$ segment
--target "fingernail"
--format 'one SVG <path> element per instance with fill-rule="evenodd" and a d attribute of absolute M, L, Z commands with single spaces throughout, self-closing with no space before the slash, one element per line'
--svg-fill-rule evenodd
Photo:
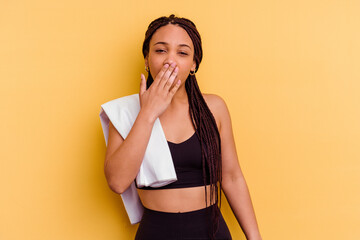
<path fill-rule="evenodd" d="M 165 64 L 164 67 L 167 68 L 170 66 L 167 64 Z"/>
<path fill-rule="evenodd" d="M 174 62 L 170 65 L 173 67 L 177 66 L 176 65 L 176 63 Z"/>

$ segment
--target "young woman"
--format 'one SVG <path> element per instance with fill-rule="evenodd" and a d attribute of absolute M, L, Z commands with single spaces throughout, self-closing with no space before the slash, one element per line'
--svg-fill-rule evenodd
<path fill-rule="evenodd" d="M 148 78 L 141 74 L 141 79 L 139 96 L 140 102 L 140 111 L 127 137 L 123 139 L 110 121 L 109 128 L 109 135 L 105 161 L 105 174 L 110 188 L 121 195 L 135 179 L 139 170 L 155 120 L 159 118 L 170 149 L 178 180 L 163 187 L 157 188 L 145 187 L 137 190 L 145 210 L 134 239 L 231 239 L 231 235 L 219 209 L 221 202 L 221 191 L 223 191 L 239 224 L 248 239 L 253 240 L 261 239 L 247 185 L 239 165 L 232 130 L 230 115 L 223 99 L 215 94 L 204 94 L 200 91 L 195 76 L 202 58 L 202 50 L 201 39 L 194 23 L 189 20 L 172 16 L 159 18 L 151 22 L 146 33 L 142 49 Z"/>

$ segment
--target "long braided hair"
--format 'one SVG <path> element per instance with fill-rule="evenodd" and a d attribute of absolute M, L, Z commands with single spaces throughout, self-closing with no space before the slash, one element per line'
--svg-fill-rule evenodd
<path fill-rule="evenodd" d="M 206 207 L 208 204 L 206 182 L 210 183 L 210 201 L 209 206 L 214 203 L 221 207 L 221 178 L 221 145 L 220 136 L 216 122 L 200 91 L 195 75 L 189 75 L 186 80 L 185 87 L 187 93 L 189 105 L 189 111 L 192 123 L 200 140 L 202 156 L 203 175 L 205 188 L 205 193 Z M 196 28 L 195 24 L 191 21 L 185 18 L 175 17 L 173 14 L 168 17 L 161 17 L 151 22 L 146 32 L 142 50 L 145 59 L 149 53 L 149 44 L 153 35 L 159 28 L 168 24 L 173 24 L 182 27 L 189 34 L 194 46 L 194 60 L 196 63 L 195 73 L 198 69 L 203 56 L 201 38 L 199 33 Z M 212 206 L 211 219 L 212 219 L 211 238 L 214 238 L 215 234 L 218 229 L 219 214 L 218 209 Z M 147 88 L 149 88 L 153 81 L 150 71 L 147 80 Z M 206 179 L 206 172 L 209 172 L 210 179 Z"/>

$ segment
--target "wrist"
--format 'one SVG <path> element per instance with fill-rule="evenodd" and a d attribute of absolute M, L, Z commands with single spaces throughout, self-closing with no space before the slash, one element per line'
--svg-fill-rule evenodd
<path fill-rule="evenodd" d="M 154 115 L 154 114 L 149 111 L 146 111 L 148 110 L 142 108 L 141 110 L 140 108 L 140 111 L 138 115 L 138 119 L 139 118 L 146 122 L 146 123 L 153 124 L 154 124 L 155 121 L 157 117 L 155 116 Z"/>

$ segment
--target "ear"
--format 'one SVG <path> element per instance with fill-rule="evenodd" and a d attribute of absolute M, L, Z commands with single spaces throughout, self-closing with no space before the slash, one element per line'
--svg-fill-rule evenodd
<path fill-rule="evenodd" d="M 191 71 L 195 71 L 196 67 L 196 63 L 197 62 L 193 61 L 193 64 L 191 68 Z"/>
<path fill-rule="evenodd" d="M 145 60 L 144 58 L 145 64 L 145 66 L 149 66 L 148 63 L 148 56 L 146 56 Z"/>

